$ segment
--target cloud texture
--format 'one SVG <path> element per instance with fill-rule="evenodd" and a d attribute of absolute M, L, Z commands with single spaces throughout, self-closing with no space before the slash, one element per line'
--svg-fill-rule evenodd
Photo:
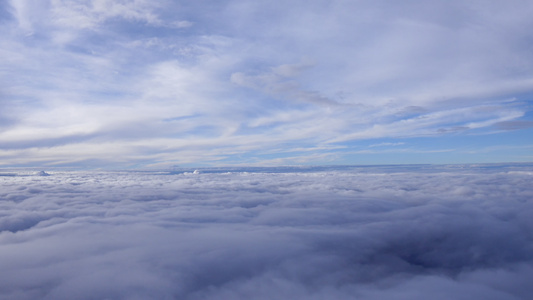
<path fill-rule="evenodd" d="M 270 169 L 265 172 L 236 170 L 194 174 L 190 172 L 48 172 L 49 176 L 25 173 L 19 170 L 3 171 L 0 177 L 0 253 L 0 299 L 361 299 L 529 299 L 533 291 L 530 283 L 533 278 L 533 214 L 531 181 L 533 174 L 532 165 L 496 166 L 476 166 L 374 167 L 334 169 Z"/>
<path fill-rule="evenodd" d="M 466 155 L 472 161 L 531 161 L 531 143 L 524 138 L 531 134 L 531 103 L 533 60 L 531 49 L 533 4 L 529 1 L 391 1 L 248 1 L 234 0 L 214 1 L 72 0 L 13 0 L 0 3 L 0 82 L 0 166 L 113 166 L 124 167 L 200 164 L 221 165 L 227 164 L 364 163 L 352 152 L 372 151 L 383 158 L 389 153 L 415 153 L 447 150 L 455 153 L 444 160 L 455 162 Z M 421 137 L 439 138 L 457 136 L 473 140 L 487 153 L 485 158 L 469 154 L 468 144 L 459 138 L 448 140 L 447 147 L 431 140 L 410 140 Z M 379 152 L 367 146 L 377 144 L 398 144 L 398 139 L 406 145 L 400 149 L 391 146 Z M 506 151 L 496 152 L 494 140 L 505 141 Z M 431 161 L 443 160 L 434 156 Z"/>

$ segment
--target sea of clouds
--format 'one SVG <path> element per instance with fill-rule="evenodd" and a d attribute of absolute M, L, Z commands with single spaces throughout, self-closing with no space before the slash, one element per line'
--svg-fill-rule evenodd
<path fill-rule="evenodd" d="M 533 164 L 519 164 L 504 166 L 441 166 L 263 169 L 201 170 L 197 172 L 49 172 L 33 173 L 17 170 L 0 170 L 0 299 L 329 299 L 532 299 L 533 286 Z"/>

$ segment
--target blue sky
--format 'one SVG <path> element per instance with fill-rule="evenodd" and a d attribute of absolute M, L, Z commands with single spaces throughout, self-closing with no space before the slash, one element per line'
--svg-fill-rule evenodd
<path fill-rule="evenodd" d="M 0 3 L 0 167 L 165 168 L 170 166 L 359 164 L 516 162 L 533 160 L 533 18 L 533 1 L 292 1 L 111 1 L 13 0 Z"/>

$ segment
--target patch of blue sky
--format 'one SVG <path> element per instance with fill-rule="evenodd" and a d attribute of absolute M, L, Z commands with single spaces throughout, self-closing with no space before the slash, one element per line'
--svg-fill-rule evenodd
<path fill-rule="evenodd" d="M 469 133 L 444 134 L 438 137 L 422 137 L 368 140 L 350 142 L 346 144 L 347 148 L 336 150 L 342 153 L 341 157 L 344 164 L 366 164 L 391 163 L 395 164 L 408 163 L 467 163 L 472 162 L 479 163 L 502 162 L 526 162 L 531 160 L 533 149 L 533 142 L 523 136 L 533 136 L 533 128 L 524 129 L 501 132 L 477 134 Z"/>
<path fill-rule="evenodd" d="M 0 22 L 6 22 L 11 21 L 14 19 L 10 10 L 10 7 L 5 5 L 1 5 L 0 8 Z"/>

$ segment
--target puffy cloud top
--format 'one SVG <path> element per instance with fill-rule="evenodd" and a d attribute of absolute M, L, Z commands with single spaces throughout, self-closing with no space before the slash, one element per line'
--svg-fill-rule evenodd
<path fill-rule="evenodd" d="M 0 177 L 0 250 L 0 299 L 347 299 L 528 299 L 533 292 L 530 282 L 533 278 L 533 210 L 532 167 L 528 165 L 500 166 L 482 165 L 477 166 L 372 167 L 358 168 L 289 169 L 247 170 L 206 170 L 197 174 L 178 172 L 50 172 L 50 176 L 38 176 L 20 171 L 3 172 Z"/>

